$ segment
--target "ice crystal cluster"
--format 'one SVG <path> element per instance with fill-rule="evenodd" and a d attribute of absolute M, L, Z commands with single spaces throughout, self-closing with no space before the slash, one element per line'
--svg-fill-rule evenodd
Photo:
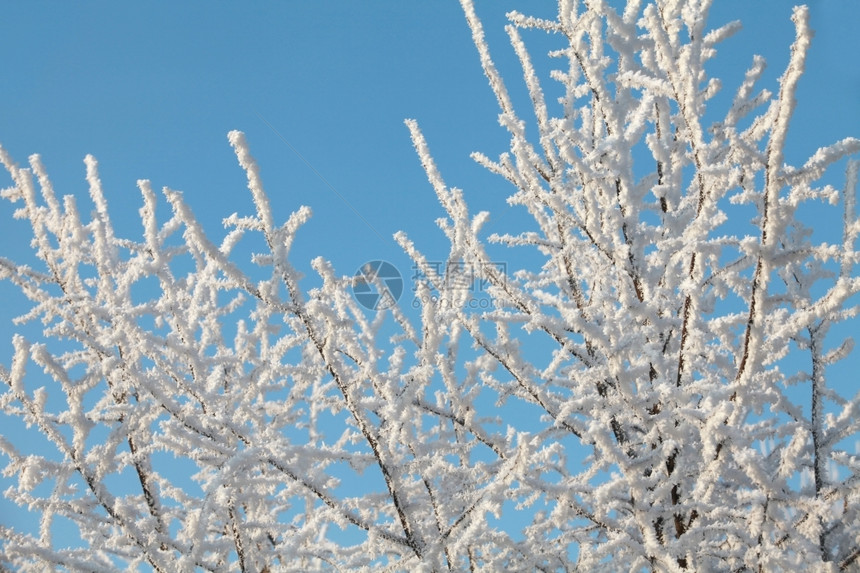
<path fill-rule="evenodd" d="M 766 63 L 753 57 L 741 85 L 727 86 L 706 74 L 706 64 L 739 25 L 707 27 L 708 0 L 629 1 L 621 11 L 601 0 L 561 0 L 554 21 L 510 13 L 508 31 L 533 106 L 522 116 L 495 66 L 471 0 L 462 1 L 511 149 L 497 158 L 473 156 L 511 188 L 510 207 L 530 214 L 531 226 L 493 235 L 482 230 L 490 214 L 469 212 L 465 193 L 444 183 L 416 121 L 406 121 L 418 156 L 447 215 L 439 223 L 450 244 L 446 263 L 478 269 L 492 304 L 475 309 L 402 232 L 395 237 L 423 274 L 417 312 L 395 306 L 373 314 L 353 300 L 351 283 L 322 258 L 313 261 L 320 287 L 303 292 L 288 252 L 310 210 L 302 208 L 278 224 L 242 133 L 229 133 L 257 212 L 227 217 L 223 239 L 206 234 L 179 193 L 165 189 L 161 198 L 142 180 L 141 235 L 126 237 L 112 223 L 94 158 L 85 159 L 93 212 L 82 216 L 73 197 L 58 197 L 37 155 L 21 168 L 4 152 L 0 157 L 14 183 L 1 194 L 31 226 L 36 265 L 0 259 L 0 278 L 13 283 L 32 303 L 17 323 L 41 322 L 41 337 L 14 335 L 14 359 L 0 368 L 0 408 L 44 437 L 38 445 L 10 434 L 0 437 L 3 473 L 15 483 L 3 495 L 42 518 L 37 532 L 0 525 L 0 566 L 19 571 L 274 571 L 336 570 L 857 571 L 860 533 L 860 463 L 855 447 L 860 421 L 858 385 L 830 374 L 853 347 L 844 327 L 857 311 L 860 221 L 854 208 L 860 141 L 850 138 L 821 149 L 801 165 L 786 165 L 783 151 L 811 36 L 805 7 L 793 10 L 796 37 L 778 86 L 758 87 Z M 520 34 L 527 29 L 541 29 L 559 41 L 547 75 L 537 72 Z M 812 203 L 825 203 L 840 239 L 823 243 L 802 221 L 801 212 Z M 840 189 L 820 183 L 826 168 L 848 156 L 848 172 Z M 527 253 L 529 265 L 500 269 L 495 253 L 508 248 Z M 244 261 L 233 252 L 253 235 L 266 252 Z M 733 92 L 724 108 L 708 107 L 714 94 Z"/>

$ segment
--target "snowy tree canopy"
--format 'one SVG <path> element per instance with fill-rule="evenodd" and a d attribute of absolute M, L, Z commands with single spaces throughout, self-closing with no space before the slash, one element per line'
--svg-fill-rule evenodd
<path fill-rule="evenodd" d="M 0 436 L 4 475 L 16 481 L 3 495 L 41 516 L 39 531 L 27 532 L 0 523 L 0 569 L 87 571 L 524 570 L 639 571 L 849 571 L 860 565 L 860 414 L 857 382 L 831 373 L 853 350 L 846 326 L 856 325 L 860 226 L 855 204 L 860 140 L 849 138 L 821 149 L 801 165 L 788 165 L 783 153 L 811 35 L 807 8 L 794 8 L 795 40 L 778 86 L 758 86 L 766 62 L 755 56 L 741 85 L 723 86 L 705 67 L 739 24 L 708 28 L 708 0 L 629 2 L 621 13 L 605 2 L 561 0 L 555 21 L 511 13 L 508 30 L 533 108 L 518 111 L 493 60 L 471 0 L 461 1 L 511 149 L 495 159 L 476 152 L 472 158 L 510 184 L 509 207 L 530 214 L 530 226 L 492 235 L 482 230 L 490 214 L 469 212 L 466 193 L 445 183 L 416 120 L 406 121 L 418 157 L 447 216 L 438 222 L 451 247 L 440 267 L 402 232 L 395 238 L 420 271 L 417 311 L 394 304 L 372 313 L 354 298 L 355 277 L 341 275 L 323 257 L 313 260 L 319 286 L 304 290 L 288 254 L 311 210 L 302 207 L 283 220 L 270 207 L 260 172 L 242 132 L 228 134 L 257 210 L 224 218 L 225 234 L 216 240 L 201 227 L 180 193 L 140 181 L 142 234 L 113 226 L 95 158 L 85 158 L 93 213 L 80 214 L 73 196 L 58 197 L 37 154 L 23 167 L 0 151 L 14 185 L 1 194 L 31 226 L 36 266 L 0 258 L 0 279 L 12 282 L 32 304 L 16 324 L 39 323 L 42 336 L 14 335 L 14 360 L 0 367 L 0 409 L 41 435 L 39 444 L 15 435 Z M 540 29 L 558 41 L 548 78 L 537 71 L 520 33 Z M 801 215 L 810 204 L 826 205 L 838 241 L 819 240 Z M 489 304 L 476 307 L 451 274 L 465 268 L 485 287 Z M 848 163 L 841 189 L 821 183 L 828 166 Z M 735 94 L 724 110 L 708 107 L 720 89 Z M 499 253 L 511 251 L 527 264 L 499 266 Z M 249 261 L 235 254 L 248 242 L 263 249 Z"/>

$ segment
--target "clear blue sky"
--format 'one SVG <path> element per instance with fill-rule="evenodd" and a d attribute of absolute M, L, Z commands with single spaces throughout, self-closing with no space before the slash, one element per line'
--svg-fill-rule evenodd
<path fill-rule="evenodd" d="M 507 136 L 497 123 L 497 106 L 484 78 L 458 2 L 418 2 L 414 0 L 355 2 L 325 0 L 310 2 L 67 2 L 21 2 L 4 4 L 0 19 L 1 88 L 0 95 L 0 141 L 22 165 L 33 152 L 41 154 L 59 194 L 78 194 L 82 212 L 88 212 L 83 156 L 96 156 L 114 219 L 127 236 L 139 237 L 137 179 L 150 178 L 155 189 L 165 186 L 180 190 L 209 231 L 220 239 L 220 219 L 234 212 L 250 213 L 251 205 L 243 174 L 225 138 L 232 128 L 245 131 L 280 221 L 301 204 L 311 206 L 315 217 L 300 234 L 292 260 L 301 267 L 318 254 L 332 261 L 338 274 L 352 274 L 364 261 L 387 258 L 407 273 L 410 265 L 390 236 L 403 228 L 431 255 L 445 253 L 444 239 L 432 221 L 443 214 L 414 154 L 403 119 L 417 118 L 449 184 L 463 187 L 472 210 L 490 209 L 496 222 L 505 216 L 504 200 L 511 191 L 502 180 L 486 174 L 467 157 L 475 149 L 493 156 L 506 149 Z M 799 162 L 823 145 L 848 136 L 860 136 L 860 2 L 853 0 L 812 0 L 810 22 L 816 33 L 790 134 L 788 161 Z M 717 0 L 711 16 L 712 26 L 741 18 L 745 29 L 725 44 L 714 68 L 730 95 L 756 52 L 769 59 L 768 87 L 776 91 L 775 78 L 783 71 L 793 34 L 790 2 L 781 0 Z M 495 57 L 518 101 L 525 104 L 520 72 L 503 30 L 505 12 L 519 4 L 521 11 L 552 15 L 553 2 L 476 1 Z M 26 228 L 11 219 L 12 206 L 0 202 L 0 256 L 26 261 Z M 8 284 L 0 284 L 2 300 L 11 301 L 0 308 L 0 361 L 8 365 L 13 330 L 9 322 L 20 310 Z M 334 193 L 265 123 L 274 127 L 338 191 Z M 339 192 L 374 228 L 370 229 L 339 196 Z M 527 43 L 541 35 L 525 34 Z M 3 173 L 0 187 L 10 183 Z"/>
<path fill-rule="evenodd" d="M 331 259 L 339 273 L 348 274 L 369 258 L 389 258 L 406 265 L 390 235 L 404 228 L 424 247 L 442 238 L 432 221 L 443 214 L 414 154 L 402 119 L 413 116 L 419 121 L 449 184 L 465 188 L 471 205 L 500 213 L 509 190 L 504 182 L 473 165 L 467 154 L 477 149 L 493 156 L 506 149 L 507 137 L 496 121 L 497 111 L 457 1 L 364 3 L 343 1 L 247 3 L 220 2 L 146 3 L 9 3 L 0 18 L 3 87 L 0 91 L 0 141 L 21 164 L 32 153 L 41 153 L 59 194 L 87 194 L 82 159 L 89 152 L 99 160 L 102 179 L 116 220 L 125 221 L 137 232 L 138 178 L 151 179 L 155 190 L 165 186 L 180 190 L 210 230 L 217 234 L 222 216 L 251 209 L 243 177 L 225 137 L 231 128 L 245 131 L 280 219 L 302 203 L 311 206 L 315 215 L 296 243 L 296 264 L 319 254 Z M 789 160 L 798 160 L 838 138 L 860 134 L 859 2 L 844 0 L 817 0 L 811 5 L 812 25 L 817 31 L 792 128 Z M 729 95 L 756 52 L 767 56 L 771 81 L 782 71 L 793 35 L 790 1 L 717 0 L 710 21 L 715 24 L 741 18 L 746 29 L 730 40 L 716 62 Z M 518 3 L 478 1 L 477 9 L 511 90 L 522 97 L 520 73 L 502 28 L 505 13 Z M 0 254 L 21 253 L 20 234 L 8 225 L 10 205 L 0 205 Z M 378 232 L 382 240 L 284 144 L 261 117 L 285 137 Z M 520 2 L 520 11 L 552 15 L 553 2 Z"/>

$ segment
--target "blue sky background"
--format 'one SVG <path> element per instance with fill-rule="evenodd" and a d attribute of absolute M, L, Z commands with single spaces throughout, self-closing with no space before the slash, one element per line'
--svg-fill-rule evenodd
<path fill-rule="evenodd" d="M 387 259 L 399 267 L 408 281 L 410 264 L 390 235 L 404 229 L 428 255 L 443 257 L 448 247 L 433 221 L 443 213 L 413 151 L 403 119 L 417 118 L 448 184 L 464 188 L 472 212 L 486 208 L 494 214 L 489 229 L 516 231 L 516 216 L 503 203 L 512 190 L 501 179 L 485 173 L 467 157 L 476 149 L 492 157 L 507 149 L 507 135 L 497 123 L 498 110 L 482 71 L 458 2 L 377 1 L 364 3 L 330 0 L 317 2 L 238 3 L 218 2 L 79 3 L 37 2 L 6 3 L 0 16 L 0 82 L 0 142 L 21 165 L 31 153 L 41 153 L 58 194 L 77 194 L 82 213 L 89 212 L 83 157 L 90 152 L 99 160 L 101 177 L 115 224 L 126 237 L 140 237 L 138 178 L 180 190 L 206 228 L 219 241 L 223 216 L 252 212 L 245 178 L 225 137 L 230 129 L 245 131 L 279 221 L 301 205 L 310 205 L 315 215 L 300 233 L 291 260 L 302 269 L 317 254 L 331 260 L 338 274 L 351 274 L 367 260 Z M 789 136 L 788 162 L 800 163 L 819 147 L 849 136 L 860 136 L 860 3 L 853 0 L 812 0 L 811 25 L 816 31 Z M 745 28 L 723 45 L 712 68 L 730 98 L 756 52 L 765 56 L 769 64 L 764 86 L 776 92 L 793 37 L 791 2 L 780 0 L 717 0 L 710 17 L 711 28 L 739 18 Z M 518 64 L 504 32 L 505 12 L 517 6 L 523 12 L 552 17 L 555 2 L 476 1 L 493 54 L 525 118 L 531 118 Z M 11 217 L 13 205 L 0 201 L 0 256 L 27 262 L 29 229 Z M 6 282 L 0 285 L 0 362 L 9 365 L 13 317 L 21 313 L 23 300 Z M 543 61 L 540 47 L 550 45 L 541 33 L 526 33 L 535 61 Z M 338 191 L 334 192 L 281 140 L 275 129 Z M 829 174 L 830 182 L 841 188 L 844 167 Z M 0 187 L 11 183 L 6 173 L 0 175 Z M 8 506 L 0 499 L 0 521 Z"/>
<path fill-rule="evenodd" d="M 0 23 L 0 52 L 3 56 L 3 88 L 0 93 L 0 141 L 21 164 L 32 153 L 41 153 L 58 193 L 87 196 L 82 159 L 88 152 L 96 156 L 114 219 L 138 230 L 136 179 L 149 178 L 156 190 L 165 185 L 182 191 L 202 222 L 217 235 L 222 217 L 251 209 L 245 179 L 225 138 L 229 129 L 245 130 L 279 219 L 304 203 L 315 215 L 296 242 L 296 264 L 320 254 L 331 260 L 339 272 L 350 275 L 365 260 L 383 258 L 408 265 L 390 236 L 402 228 L 427 248 L 444 240 L 432 221 L 442 213 L 411 146 L 403 119 L 414 116 L 420 123 L 448 183 L 465 188 L 472 210 L 490 208 L 499 224 L 509 190 L 505 181 L 485 173 L 467 157 L 477 149 L 493 157 L 507 148 L 507 136 L 497 123 L 497 107 L 483 75 L 458 2 L 322 2 L 260 3 L 16 3 L 5 6 Z M 817 31 L 790 136 L 789 161 L 801 161 L 820 146 L 860 132 L 860 43 L 855 29 L 860 20 L 860 3 L 847 0 L 820 0 L 811 5 L 812 25 Z M 793 32 L 790 1 L 717 1 L 710 18 L 714 25 L 741 18 L 746 28 L 726 44 L 714 67 L 730 97 L 755 53 L 768 57 L 770 89 L 786 63 Z M 505 12 L 518 5 L 514 1 L 476 3 L 494 53 L 525 118 L 529 117 L 519 68 L 503 30 Z M 9 224 L 10 205 L 0 205 L 0 253 L 22 255 L 21 230 Z M 281 134 L 371 224 L 373 231 L 283 143 L 266 122 Z M 534 2 L 519 9 L 552 16 L 554 2 Z M 525 40 L 547 45 L 542 33 L 532 33 Z"/>

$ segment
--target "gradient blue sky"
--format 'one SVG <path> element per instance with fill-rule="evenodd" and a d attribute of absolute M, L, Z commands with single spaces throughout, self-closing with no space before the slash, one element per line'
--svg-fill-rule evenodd
<path fill-rule="evenodd" d="M 449 184 L 465 188 L 472 208 L 488 208 L 500 216 L 509 190 L 506 183 L 473 165 L 467 153 L 479 149 L 492 157 L 507 148 L 507 136 L 497 123 L 497 111 L 457 1 L 418 2 L 410 1 L 362 3 L 345 1 L 254 3 L 202 2 L 170 3 L 14 3 L 6 5 L 0 18 L 0 52 L 3 56 L 3 88 L 0 92 L 0 141 L 21 164 L 32 153 L 41 153 L 59 194 L 87 195 L 82 158 L 89 152 L 99 160 L 101 175 L 115 220 L 127 222 L 137 233 L 138 178 L 151 179 L 155 190 L 165 186 L 180 190 L 209 229 L 219 234 L 221 218 L 235 211 L 246 213 L 251 207 L 244 179 L 225 137 L 230 129 L 245 130 L 279 219 L 300 205 L 310 205 L 315 215 L 298 239 L 295 263 L 323 254 L 341 274 L 348 274 L 369 258 L 389 258 L 408 265 L 390 235 L 404 228 L 424 247 L 443 239 L 432 221 L 443 214 L 414 154 L 403 119 L 417 118 Z M 802 160 L 820 146 L 860 132 L 859 2 L 846 0 L 818 0 L 811 5 L 812 25 L 817 31 L 791 132 L 788 160 Z M 793 34 L 790 1 L 717 0 L 710 19 L 714 25 L 740 18 L 746 27 L 725 46 L 714 67 L 730 95 L 756 52 L 768 57 L 770 88 L 784 68 Z M 494 53 L 513 93 L 525 104 L 520 72 L 503 29 L 505 12 L 519 5 L 521 11 L 552 15 L 554 2 L 478 1 L 477 6 Z M 1 204 L 0 254 L 21 253 L 20 231 L 9 224 L 10 205 Z M 280 140 L 267 121 L 371 224 L 373 231 Z M 542 33 L 526 34 L 526 41 L 543 41 Z"/>
<path fill-rule="evenodd" d="M 317 254 L 332 261 L 338 274 L 352 274 L 365 260 L 392 260 L 406 276 L 410 265 L 390 236 L 402 228 L 431 255 L 446 253 L 444 238 L 432 221 L 443 214 L 414 154 L 403 119 L 418 119 L 448 183 L 464 188 L 471 208 L 492 210 L 494 225 L 514 220 L 506 211 L 507 184 L 473 164 L 467 154 L 478 149 L 493 157 L 507 148 L 507 136 L 497 123 L 498 108 L 485 80 L 458 2 L 351 1 L 253 3 L 196 1 L 183 3 L 25 2 L 4 4 L 0 19 L 1 94 L 0 141 L 20 164 L 32 153 L 41 153 L 58 193 L 79 195 L 81 211 L 89 212 L 83 158 L 88 152 L 96 157 L 114 220 L 126 236 L 139 238 L 137 179 L 148 178 L 156 189 L 167 186 L 181 191 L 207 229 L 220 240 L 220 219 L 234 212 L 251 213 L 245 178 L 225 138 L 230 129 L 245 131 L 279 220 L 304 203 L 315 213 L 298 238 L 292 259 L 301 269 Z M 860 2 L 853 0 L 812 0 L 811 25 L 817 32 L 798 97 L 798 108 L 790 130 L 787 161 L 800 163 L 820 146 L 860 133 Z M 711 16 L 712 27 L 740 18 L 745 28 L 725 44 L 712 67 L 730 97 L 756 52 L 769 59 L 765 85 L 775 91 L 792 42 L 791 2 L 780 0 L 716 0 Z M 519 70 L 503 29 L 505 12 L 517 6 L 523 12 L 552 16 L 554 2 L 476 1 L 494 55 L 517 102 L 527 104 Z M 0 202 L 0 256 L 26 261 L 28 233 L 21 222 L 11 220 L 12 205 Z M 7 364 L 11 355 L 12 317 L 20 313 L 20 300 L 6 283 L 0 286 L 0 362 Z M 280 138 L 275 129 L 338 191 L 334 192 Z M 548 46 L 540 33 L 525 34 L 526 43 Z M 841 188 L 842 173 L 834 170 L 828 177 Z M 9 185 L 8 175 L 1 174 L 0 186 Z M 542 60 L 539 48 L 532 58 Z"/>

